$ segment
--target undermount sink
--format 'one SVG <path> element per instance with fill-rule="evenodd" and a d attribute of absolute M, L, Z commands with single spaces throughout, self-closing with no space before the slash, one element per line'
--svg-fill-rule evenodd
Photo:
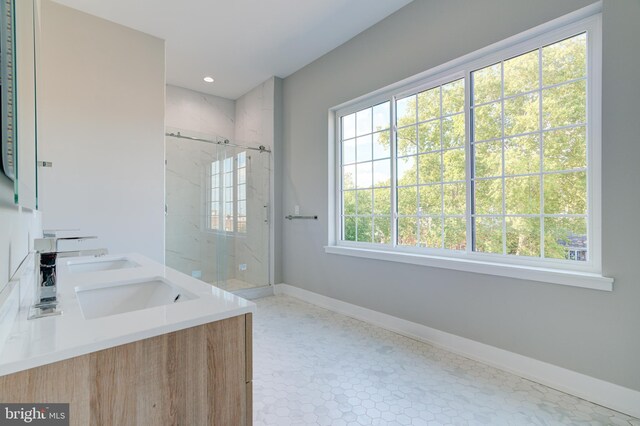
<path fill-rule="evenodd" d="M 138 267 L 139 265 L 135 262 L 125 257 L 120 258 L 98 258 L 87 260 L 71 260 L 67 261 L 67 267 L 70 273 L 79 273 L 103 271 L 125 269 Z"/>
<path fill-rule="evenodd" d="M 112 283 L 108 283 L 75 287 L 75 289 L 84 319 L 92 319 L 173 304 L 195 299 L 196 296 L 180 287 L 174 285 L 159 276 L 140 280 Z"/>

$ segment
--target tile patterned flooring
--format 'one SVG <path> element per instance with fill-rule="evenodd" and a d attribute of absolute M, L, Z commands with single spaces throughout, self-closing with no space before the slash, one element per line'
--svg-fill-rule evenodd
<path fill-rule="evenodd" d="M 254 425 L 306 425 L 349 426 L 364 425 L 611 425 L 640 426 L 640 420 L 627 416 L 432 346 L 286 296 L 275 296 L 257 300 L 258 310 L 254 322 Z"/>

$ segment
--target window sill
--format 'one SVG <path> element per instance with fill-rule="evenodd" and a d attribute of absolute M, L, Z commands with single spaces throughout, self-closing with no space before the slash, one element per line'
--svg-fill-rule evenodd
<path fill-rule="evenodd" d="M 485 262 L 481 261 L 415 254 L 339 246 L 325 246 L 325 253 L 412 264 L 499 276 L 586 288 L 604 291 L 612 291 L 614 278 L 600 276 L 599 274 L 526 266 Z"/>

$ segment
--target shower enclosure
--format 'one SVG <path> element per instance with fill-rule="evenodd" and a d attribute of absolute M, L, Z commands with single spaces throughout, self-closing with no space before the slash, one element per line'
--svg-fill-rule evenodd
<path fill-rule="evenodd" d="M 166 241 L 166 265 L 228 291 L 235 291 L 271 285 L 270 235 L 271 153 L 268 147 L 241 144 L 217 136 L 201 134 L 192 131 L 169 128 L 166 137 L 166 219 L 165 223 Z"/>

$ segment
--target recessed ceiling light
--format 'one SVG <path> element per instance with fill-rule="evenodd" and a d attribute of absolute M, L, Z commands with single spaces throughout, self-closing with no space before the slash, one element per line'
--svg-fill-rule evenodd
<path fill-rule="evenodd" d="M 207 77 L 204 77 L 204 81 L 208 83 L 213 83 L 214 81 L 215 80 L 211 77 L 209 76 L 205 76 Z"/>

